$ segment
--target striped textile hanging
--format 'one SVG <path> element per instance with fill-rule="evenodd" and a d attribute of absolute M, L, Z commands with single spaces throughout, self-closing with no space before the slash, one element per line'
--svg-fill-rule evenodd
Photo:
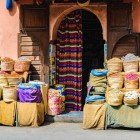
<path fill-rule="evenodd" d="M 66 87 L 66 109 L 70 111 L 77 111 L 81 110 L 81 106 L 82 88 L 82 21 L 81 12 L 80 10 L 76 10 L 67 15 L 63 20 L 60 25 L 57 34 L 57 51 L 56 58 L 57 56 L 56 62 L 57 68 L 57 83 L 62 84 L 64 84 Z"/>

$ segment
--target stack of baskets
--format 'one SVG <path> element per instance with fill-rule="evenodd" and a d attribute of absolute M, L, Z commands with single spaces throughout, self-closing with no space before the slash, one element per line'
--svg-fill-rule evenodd
<path fill-rule="evenodd" d="M 109 105 L 117 106 L 123 104 L 123 103 L 127 105 L 138 105 L 139 93 L 140 93 L 139 88 L 140 88 L 139 79 L 139 72 L 138 72 L 140 64 L 139 66 L 139 64 L 140 62 L 138 57 L 133 54 L 127 54 L 126 56 L 122 57 L 122 59 L 117 58 L 113 58 L 108 61 L 107 63 L 107 67 L 109 72 L 107 78 L 108 84 L 108 88 L 106 92 L 106 99 Z M 113 95 L 115 99 L 116 97 L 116 100 L 115 101 L 112 97 Z M 118 91 L 118 95 L 116 94 Z M 114 96 L 113 94 L 114 92 Z M 119 100 L 119 104 L 118 102 Z"/>
<path fill-rule="evenodd" d="M 17 100 L 17 85 L 22 82 L 23 77 L 22 77 L 21 73 L 22 73 L 29 70 L 29 69 L 31 62 L 30 60 L 24 57 L 20 57 L 17 61 L 15 61 L 12 59 L 8 57 L 5 57 L 0 59 L 1 60 L 1 64 L 0 79 L 0 98 L 4 98 L 2 99 L 6 102 L 13 101 Z"/>

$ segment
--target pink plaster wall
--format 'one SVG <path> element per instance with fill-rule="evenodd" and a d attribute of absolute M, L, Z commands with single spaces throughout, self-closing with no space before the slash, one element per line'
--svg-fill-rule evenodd
<path fill-rule="evenodd" d="M 17 35 L 19 32 L 19 9 L 17 4 L 15 3 L 17 2 L 13 2 L 13 9 L 9 11 L 6 8 L 5 4 L 6 0 L 0 0 L 0 56 L 4 57 L 7 56 L 12 58 L 15 59 L 18 57 L 18 42 L 17 44 L 18 40 Z"/>

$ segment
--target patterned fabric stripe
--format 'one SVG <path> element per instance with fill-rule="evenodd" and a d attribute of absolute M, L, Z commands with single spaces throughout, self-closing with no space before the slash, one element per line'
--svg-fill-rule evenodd
<path fill-rule="evenodd" d="M 68 90 L 69 92 L 73 92 L 73 91 L 77 92 L 81 92 L 81 89 L 73 88 L 70 87 L 69 89 L 67 86 L 66 91 Z"/>
<path fill-rule="evenodd" d="M 82 68 L 82 62 L 69 62 L 70 64 L 69 65 L 65 62 L 60 62 L 62 63 L 57 63 L 58 67 L 68 67 L 75 68 L 73 67 Z"/>
<path fill-rule="evenodd" d="M 81 81 L 82 80 L 81 75 L 79 77 L 77 74 L 77 76 L 70 74 L 66 74 L 62 75 L 59 75 L 60 81 L 62 80 L 60 79 L 65 80 L 66 78 L 70 80 L 68 81 L 76 81 L 74 82 Z"/>
<path fill-rule="evenodd" d="M 67 88 L 69 87 L 78 88 L 79 90 L 79 87 L 81 91 L 81 84 L 82 80 L 78 80 L 78 81 L 71 80 L 70 82 L 70 79 L 68 84 L 68 82 L 65 84 Z M 61 79 L 59 81 L 61 84 L 62 82 L 65 83 L 65 81 Z"/>
<path fill-rule="evenodd" d="M 65 53 L 62 54 L 64 55 L 60 54 L 56 56 L 59 57 L 57 60 L 69 59 L 73 60 L 74 59 L 78 59 L 80 57 L 82 57 L 82 53 L 78 54 L 78 57 L 74 55 L 76 54 L 74 53 L 70 53 L 72 54 L 67 53 L 63 54 Z"/>
<path fill-rule="evenodd" d="M 78 44 L 78 45 L 82 43 L 80 39 L 76 41 L 76 39 L 69 39 L 71 40 L 64 39 L 66 40 L 62 40 L 61 43 L 62 46 L 66 44 L 64 43 L 71 45 L 73 45 Z"/>
<path fill-rule="evenodd" d="M 67 59 L 63 60 L 59 60 L 59 64 L 62 63 L 60 64 L 69 62 L 72 63 L 77 63 L 75 64 L 79 63 L 78 64 L 82 63 L 82 60 L 76 60 L 72 59 L 74 60 L 70 59 Z"/>
<path fill-rule="evenodd" d="M 76 75 L 70 73 L 66 74 L 65 75 L 63 74 L 59 74 L 59 77 L 62 78 L 69 78 L 70 79 L 71 77 L 72 80 L 77 79 L 77 78 L 81 80 L 82 79 L 81 76 L 83 75 L 80 74 Z"/>
<path fill-rule="evenodd" d="M 57 54 L 58 58 L 60 55 L 60 58 L 56 60 L 65 60 L 66 59 L 73 60 L 77 59 L 75 60 L 81 60 L 78 58 L 82 56 L 82 54 L 78 54 L 78 56 L 74 56 L 75 53 L 71 53 L 71 55 L 67 53 L 63 55 L 64 56 L 63 58 L 61 53 L 58 55 Z"/>
<path fill-rule="evenodd" d="M 59 53 L 63 52 L 61 53 L 66 52 L 64 53 L 69 52 L 81 52 L 82 50 L 82 48 L 78 47 L 80 48 L 74 47 L 62 47 L 59 51 L 58 49 L 58 53 Z"/>
<path fill-rule="evenodd" d="M 70 48 L 77 48 L 77 49 L 82 46 L 77 44 L 77 45 L 74 46 L 74 45 L 61 45 L 61 46 L 59 46 L 60 49 L 68 48 L 69 46 Z M 77 47 L 78 47 L 78 48 Z"/>
<path fill-rule="evenodd" d="M 83 37 L 82 36 L 82 31 L 78 31 L 74 30 L 73 31 L 65 30 L 64 28 L 64 31 L 60 30 L 59 29 L 57 35 L 60 36 L 58 35 L 63 35 L 61 36 L 62 38 L 60 39 L 66 38 L 66 36 L 62 36 L 67 33 L 68 33 L 70 38 L 72 36 L 78 37 L 76 35 Z"/>
<path fill-rule="evenodd" d="M 78 104 L 73 101 L 69 102 L 66 102 L 65 105 L 68 111 L 71 111 L 76 110 L 74 111 L 79 111 L 79 107 L 80 109 L 82 107 L 80 103 L 78 103 Z M 80 102 L 80 101 L 79 100 L 79 102 Z"/>
<path fill-rule="evenodd" d="M 74 98 L 76 97 L 80 98 L 81 97 L 80 93 L 81 93 L 80 89 L 79 91 L 77 91 L 70 89 L 65 90 L 67 91 L 67 95 L 65 96 L 69 99 L 70 98 Z"/>
<path fill-rule="evenodd" d="M 63 68 L 64 67 L 59 67 L 58 73 L 59 71 L 60 75 L 62 72 L 62 74 L 66 72 L 67 73 L 71 74 L 76 75 L 78 71 L 78 75 L 82 75 L 82 71 L 80 67 L 80 69 L 73 68 L 73 70 L 71 70 L 71 67 Z"/>
<path fill-rule="evenodd" d="M 66 86 L 66 91 L 65 89 L 66 95 L 66 109 L 70 110 L 74 110 L 78 111 L 81 110 L 81 100 L 82 92 L 81 94 L 82 84 L 82 33 L 81 14 L 79 10 L 76 10 L 67 15 L 61 23 L 58 30 L 57 37 L 58 37 L 57 44 L 57 54 L 56 52 L 57 59 L 56 63 L 57 67 L 57 82 Z"/>
<path fill-rule="evenodd" d="M 81 82 L 75 82 L 75 83 L 72 81 L 69 82 L 69 83 L 65 81 L 61 81 L 59 82 L 65 84 L 66 88 L 66 90 L 68 88 L 69 89 L 72 88 L 73 88 L 73 90 L 71 89 L 72 92 L 76 90 L 74 89 L 79 89 L 80 92 L 81 90 L 81 86 L 82 88 Z M 68 90 L 67 90 L 67 94 L 68 92 Z"/>
<path fill-rule="evenodd" d="M 62 66 L 66 65 L 73 66 L 79 66 L 80 67 L 81 66 L 82 68 L 82 61 L 80 60 L 81 61 L 77 60 L 79 61 L 74 60 L 68 61 L 70 60 L 63 60 L 58 62 L 58 66 Z"/>

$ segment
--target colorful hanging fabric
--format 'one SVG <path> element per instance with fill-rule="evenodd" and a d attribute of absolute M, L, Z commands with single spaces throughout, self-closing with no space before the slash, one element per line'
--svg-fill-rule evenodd
<path fill-rule="evenodd" d="M 57 58 L 56 62 L 57 68 L 57 82 L 58 84 L 62 84 L 66 86 L 65 92 L 66 96 L 66 109 L 69 110 L 73 110 L 77 111 L 81 110 L 81 106 L 82 88 L 82 22 L 81 11 L 79 10 L 75 10 L 77 11 L 74 11 L 69 14 L 64 18 L 59 27 L 57 34 L 58 39 L 56 40 L 58 41 L 57 48 Z"/>
<path fill-rule="evenodd" d="M 58 84 L 62 84 L 66 86 L 65 92 L 66 96 L 66 109 L 69 110 L 73 110 L 77 111 L 81 110 L 81 106 L 82 88 L 82 21 L 81 12 L 80 10 L 76 10 L 67 15 L 63 20 L 60 25 L 57 34 L 57 57 L 56 61 L 57 69 L 57 82 Z"/>

